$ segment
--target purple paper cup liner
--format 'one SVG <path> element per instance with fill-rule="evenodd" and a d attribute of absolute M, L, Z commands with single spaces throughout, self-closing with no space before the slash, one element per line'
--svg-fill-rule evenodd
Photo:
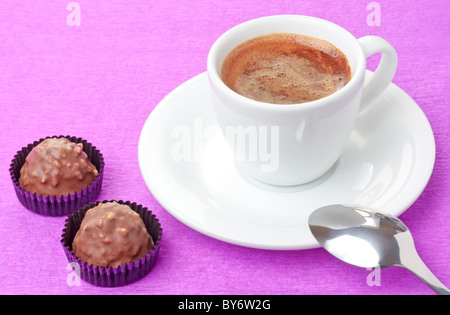
<path fill-rule="evenodd" d="M 148 254 L 130 263 L 126 263 L 125 266 L 111 267 L 106 267 L 94 266 L 79 259 L 73 251 L 72 244 L 76 234 L 87 211 L 102 202 L 93 203 L 82 208 L 71 215 L 66 219 L 65 227 L 63 231 L 61 242 L 67 258 L 70 263 L 75 263 L 79 265 L 80 278 L 91 284 L 102 287 L 114 287 L 126 285 L 136 281 L 147 275 L 152 269 L 157 261 L 162 235 L 162 230 L 160 222 L 152 212 L 145 207 L 129 201 L 105 200 L 101 203 L 114 202 L 124 205 L 128 205 L 131 209 L 139 214 L 154 242 L 154 247 Z"/>
<path fill-rule="evenodd" d="M 11 163 L 9 171 L 17 197 L 24 207 L 35 213 L 47 216 L 64 216 L 72 213 L 82 207 L 96 200 L 100 192 L 103 180 L 104 162 L 103 156 L 97 148 L 82 138 L 70 136 L 49 136 L 51 137 L 42 138 L 22 148 L 14 157 Z M 45 197 L 36 193 L 33 194 L 24 190 L 19 183 L 20 171 L 25 162 L 26 158 L 33 148 L 46 139 L 55 137 L 59 138 L 63 137 L 75 143 L 83 143 L 83 150 L 87 155 L 92 164 L 98 169 L 98 176 L 84 189 L 73 194 L 63 195 L 61 197 L 53 196 L 49 196 Z"/>

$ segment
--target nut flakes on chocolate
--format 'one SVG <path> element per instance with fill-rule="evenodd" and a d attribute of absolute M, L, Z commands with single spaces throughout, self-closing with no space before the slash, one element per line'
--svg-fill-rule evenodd
<path fill-rule="evenodd" d="M 53 197 L 54 196 L 69 195 L 86 188 L 95 178 L 98 174 L 98 170 L 89 160 L 87 155 L 83 150 L 83 143 L 74 143 L 65 138 L 48 138 L 36 146 L 28 155 L 25 162 L 20 171 L 19 185 L 26 191 L 40 195 Z"/>
<path fill-rule="evenodd" d="M 154 243 L 145 226 L 143 221 L 137 212 L 133 211 L 129 206 L 120 204 L 116 202 L 109 202 L 107 203 L 101 203 L 87 211 L 79 229 L 75 236 L 72 246 L 74 252 L 77 257 L 83 261 L 94 266 L 117 268 L 120 265 L 124 265 L 145 256 L 154 248 Z"/>

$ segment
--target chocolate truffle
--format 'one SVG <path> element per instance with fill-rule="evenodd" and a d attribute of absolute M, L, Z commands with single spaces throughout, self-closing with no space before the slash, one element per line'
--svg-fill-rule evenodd
<path fill-rule="evenodd" d="M 36 193 L 45 197 L 50 196 L 50 197 L 73 194 L 86 188 L 95 178 L 98 174 L 96 167 L 90 162 L 87 155 L 83 150 L 83 144 L 72 142 L 65 138 L 48 138 L 43 141 L 33 148 L 26 158 L 25 162 L 20 171 L 19 185 L 25 190 L 33 194 Z"/>
<path fill-rule="evenodd" d="M 129 206 L 120 204 L 116 202 L 109 202 L 105 203 L 101 203 L 87 211 L 76 234 L 72 244 L 72 248 L 76 256 L 83 261 L 95 266 L 116 268 L 120 265 L 124 265 L 145 256 L 154 248 L 154 243 L 145 226 L 143 221 L 137 212 L 133 211 Z"/>

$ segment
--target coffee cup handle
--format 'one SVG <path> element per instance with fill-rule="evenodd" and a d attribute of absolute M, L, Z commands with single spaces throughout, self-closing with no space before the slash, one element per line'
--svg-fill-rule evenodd
<path fill-rule="evenodd" d="M 380 37 L 376 36 L 366 36 L 358 39 L 366 58 L 376 53 L 383 53 L 379 64 L 373 76 L 366 84 L 363 90 L 362 100 L 360 109 L 361 113 L 364 110 L 378 98 L 388 86 L 392 80 L 397 69 L 398 57 L 396 51 L 387 41 Z"/>

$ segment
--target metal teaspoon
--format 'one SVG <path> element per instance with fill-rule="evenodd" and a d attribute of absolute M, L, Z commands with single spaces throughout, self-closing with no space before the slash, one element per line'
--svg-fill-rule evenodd
<path fill-rule="evenodd" d="M 322 247 L 339 259 L 347 263 L 364 268 L 384 268 L 396 266 L 405 268 L 417 276 L 436 292 L 443 295 L 450 295 L 450 291 L 436 278 L 423 262 L 416 251 L 411 233 L 407 227 L 396 217 L 368 208 L 358 206 L 338 205 L 330 205 L 315 210 L 309 217 L 309 226 L 313 235 Z"/>

